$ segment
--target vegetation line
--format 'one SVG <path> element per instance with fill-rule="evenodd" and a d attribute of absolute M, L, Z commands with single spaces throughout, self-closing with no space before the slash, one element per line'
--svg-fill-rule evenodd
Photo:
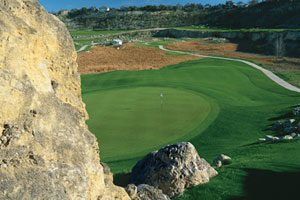
<path fill-rule="evenodd" d="M 210 56 L 203 55 L 195 53 L 186 52 L 180 51 L 171 50 L 164 48 L 164 46 L 163 45 L 159 45 L 159 47 L 160 49 L 165 51 L 172 52 L 188 54 L 196 56 L 207 57 L 205 58 L 221 59 L 225 60 L 236 61 L 244 63 L 261 71 L 272 80 L 281 86 L 289 90 L 300 93 L 300 88 L 294 86 L 285 81 L 276 75 L 272 72 L 261 67 L 251 62 L 240 59 L 226 58 L 222 57 Z"/>

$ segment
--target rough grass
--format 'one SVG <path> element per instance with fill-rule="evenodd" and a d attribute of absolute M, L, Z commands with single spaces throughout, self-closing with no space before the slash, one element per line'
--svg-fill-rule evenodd
<path fill-rule="evenodd" d="M 131 71 L 121 71 L 82 76 L 82 84 L 83 98 L 87 103 L 90 94 L 97 93 L 101 96 L 102 91 L 112 91 L 123 88 L 150 87 L 157 87 L 170 88 L 198 95 L 218 109 L 216 116 L 207 121 L 189 133 L 187 140 L 194 144 L 200 155 L 209 162 L 222 153 L 231 156 L 233 160 L 232 164 L 225 166 L 219 170 L 219 175 L 215 177 L 207 184 L 189 189 L 181 196 L 177 198 L 185 200 L 208 199 L 299 199 L 296 186 L 293 182 L 298 180 L 300 169 L 300 140 L 274 144 L 256 144 L 258 138 L 273 133 L 265 130 L 271 124 L 275 122 L 272 118 L 280 116 L 291 110 L 291 106 L 298 103 L 300 95 L 282 88 L 268 78 L 261 72 L 242 63 L 223 60 L 203 59 L 170 66 L 157 70 Z M 115 182 L 120 185 L 127 185 L 129 177 L 128 172 L 143 155 L 134 153 L 130 158 L 121 154 L 129 149 L 115 148 L 113 160 L 108 157 L 100 156 L 103 162 L 107 162 L 115 176 Z M 99 125 L 96 135 L 99 139 L 101 156 L 104 151 L 104 145 L 124 144 L 125 140 L 104 140 L 103 136 L 110 133 L 101 130 Z M 116 101 L 112 98 L 106 98 L 103 92 L 102 108 L 109 105 L 106 112 L 116 112 L 110 101 Z M 120 123 L 112 120 L 105 126 L 118 127 Z M 144 138 L 136 137 L 133 143 L 137 145 L 143 142 Z M 87 108 L 89 112 L 98 107 L 88 103 Z M 162 137 L 157 136 L 153 145 L 158 144 Z M 122 98 L 116 91 L 114 98 Z M 143 126 L 138 118 L 136 126 Z M 100 118 L 96 119 L 100 124 L 104 119 Z M 118 133 L 121 138 L 124 133 L 122 131 Z M 93 124 L 89 124 L 89 128 L 93 130 Z M 153 127 L 153 132 L 157 131 L 157 127 Z M 133 131 L 133 135 L 141 134 Z"/>

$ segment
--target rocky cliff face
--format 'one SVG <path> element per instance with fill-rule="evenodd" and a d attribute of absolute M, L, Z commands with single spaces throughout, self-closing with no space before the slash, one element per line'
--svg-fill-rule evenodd
<path fill-rule="evenodd" d="M 161 30 L 153 34 L 154 37 L 161 37 L 182 38 L 186 37 L 193 38 L 203 38 L 212 37 L 221 38 L 225 38 L 233 42 L 238 44 L 238 50 L 246 52 L 258 53 L 268 55 L 288 56 L 295 57 L 300 57 L 300 31 L 293 31 L 271 32 L 266 31 L 262 32 L 245 32 L 241 31 L 231 32 L 211 32 L 192 30 L 166 29 L 165 30 Z"/>
<path fill-rule="evenodd" d="M 64 25 L 55 17 L 49 14 L 34 0 L 0 0 L 0 103 L 1 107 L 0 114 L 0 199 L 129 199 L 124 190 L 113 185 L 109 174 L 104 173 L 103 167 L 100 163 L 98 144 L 95 138 L 88 130 L 85 124 L 87 114 L 81 99 L 80 78 L 77 72 L 76 55 L 70 36 Z"/>

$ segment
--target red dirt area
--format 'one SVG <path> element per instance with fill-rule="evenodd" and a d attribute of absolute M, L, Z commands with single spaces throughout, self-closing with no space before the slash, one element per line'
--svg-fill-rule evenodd
<path fill-rule="evenodd" d="M 208 44 L 202 41 L 187 41 L 189 42 L 185 42 L 173 43 L 168 45 L 167 48 L 173 50 L 178 50 L 191 51 L 198 52 L 205 55 L 214 55 L 225 56 L 243 59 L 258 61 L 265 64 L 271 64 L 275 61 L 272 59 L 270 59 L 259 57 L 256 55 L 252 55 L 247 53 L 237 52 L 237 50 L 238 44 L 230 43 L 212 44 Z"/>
<path fill-rule="evenodd" d="M 97 73 L 118 70 L 135 70 L 154 69 L 158 69 L 165 66 L 178 63 L 189 60 L 198 59 L 200 57 L 192 56 L 185 56 L 165 55 L 166 52 L 155 48 L 145 47 L 137 47 L 130 44 L 125 44 L 123 49 L 119 50 L 113 47 L 101 46 L 96 46 L 92 48 L 90 52 L 80 52 L 77 59 L 78 65 L 78 69 L 79 73 L 84 74 Z"/>
<path fill-rule="evenodd" d="M 172 43 L 167 46 L 168 49 L 178 50 L 195 51 L 236 51 L 238 45 L 237 44 L 229 43 L 211 44 L 206 44 L 202 41 L 189 41 L 185 42 L 182 42 Z"/>

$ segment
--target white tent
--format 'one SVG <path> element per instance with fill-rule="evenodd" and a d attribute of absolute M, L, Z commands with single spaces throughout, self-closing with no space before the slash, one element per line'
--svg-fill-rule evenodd
<path fill-rule="evenodd" d="M 113 39 L 112 41 L 112 45 L 114 45 L 119 46 L 123 44 L 122 40 L 118 39 Z"/>

